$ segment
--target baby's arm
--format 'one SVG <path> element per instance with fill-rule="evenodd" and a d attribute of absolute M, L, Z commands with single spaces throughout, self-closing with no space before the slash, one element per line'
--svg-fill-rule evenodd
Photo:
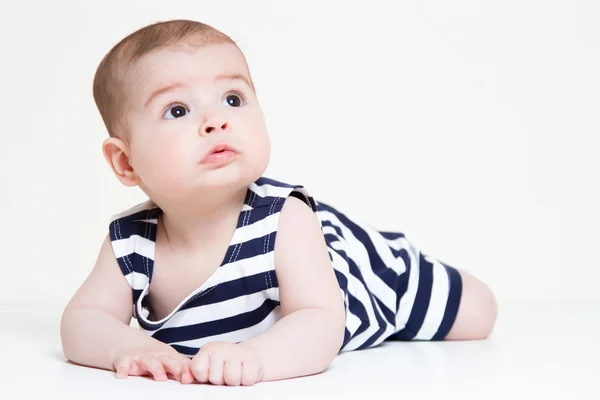
<path fill-rule="evenodd" d="M 327 368 L 339 351 L 342 344 L 345 330 L 345 313 L 341 291 L 333 270 L 318 219 L 307 205 L 294 197 L 288 197 L 281 212 L 275 247 L 275 265 L 280 294 L 281 319 L 267 331 L 258 337 L 245 341 L 243 345 L 251 347 L 261 358 L 264 368 L 263 381 L 282 379 L 319 373 Z"/>
<path fill-rule="evenodd" d="M 152 374 L 157 381 L 166 379 L 165 369 L 172 374 L 176 374 L 177 363 L 182 361 L 175 349 L 152 338 L 136 328 L 129 326 L 132 316 L 132 298 L 131 289 L 121 273 L 112 249 L 108 235 L 104 241 L 94 268 L 86 280 L 75 294 L 63 312 L 60 329 L 63 351 L 66 357 L 71 361 L 78 364 L 111 370 L 117 369 L 115 363 L 121 360 L 130 365 L 129 374 L 134 375 Z M 153 356 L 163 353 L 172 354 L 175 358 L 171 359 L 164 366 Z M 135 360 L 136 355 L 142 355 L 141 359 Z"/>

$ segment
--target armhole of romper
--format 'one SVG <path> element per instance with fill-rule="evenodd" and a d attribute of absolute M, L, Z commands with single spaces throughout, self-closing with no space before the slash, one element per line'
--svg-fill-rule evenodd
<path fill-rule="evenodd" d="M 313 209 L 310 199 L 307 194 L 302 192 L 302 188 L 291 188 L 291 191 L 285 196 L 283 196 L 275 200 L 270 210 L 270 214 L 277 213 L 277 219 L 279 219 L 279 214 L 281 211 L 286 200 L 290 197 L 294 197 L 300 200 L 304 203 L 311 209 Z M 273 264 L 271 269 L 265 272 L 264 271 L 265 280 L 267 289 L 274 287 L 278 287 L 278 283 L 275 265 Z M 273 238 L 273 251 L 274 253 L 278 226 L 275 231 L 268 236 Z M 262 247 L 265 251 L 270 247 L 266 244 Z M 276 225 L 279 226 L 279 220 Z M 265 240 L 271 240 L 270 238 Z"/>
<path fill-rule="evenodd" d="M 318 207 L 316 202 L 312 196 L 306 190 L 303 186 L 297 186 L 289 193 L 288 197 L 292 196 L 297 198 L 304 202 L 314 213 L 318 213 Z"/>
<path fill-rule="evenodd" d="M 112 254 L 116 261 L 122 274 L 124 279 L 128 282 L 129 286 L 133 289 L 133 285 L 132 281 L 126 279 L 129 274 L 133 278 L 134 269 L 132 264 L 126 255 L 119 256 L 115 247 L 115 242 L 122 240 L 128 240 L 128 238 L 123 238 L 120 232 L 121 230 L 121 226 L 122 218 L 115 218 L 110 222 L 109 227 L 109 237 L 111 242 L 111 246 Z"/>
<path fill-rule="evenodd" d="M 291 192 L 290 192 L 289 196 L 298 198 L 310 207 L 310 204 L 307 198 L 301 193 L 295 189 Z"/>

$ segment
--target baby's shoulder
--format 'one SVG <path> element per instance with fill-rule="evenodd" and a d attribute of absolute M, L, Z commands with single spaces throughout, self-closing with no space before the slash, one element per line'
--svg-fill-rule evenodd
<path fill-rule="evenodd" d="M 260 204 L 262 203 L 270 208 L 271 212 L 280 211 L 287 198 L 294 197 L 301 200 L 312 208 L 316 209 L 315 200 L 311 193 L 307 190 L 303 184 L 293 183 L 283 180 L 263 176 L 255 182 L 249 186 L 252 195 L 254 195 L 251 200 L 252 204 L 256 203 Z M 259 200 L 255 201 L 257 197 Z"/>
<path fill-rule="evenodd" d="M 129 239 L 135 238 L 136 241 L 141 238 L 153 241 L 156 233 L 157 220 L 159 209 L 153 201 L 147 200 L 111 216 L 109 224 L 109 235 L 114 247 L 115 245 L 128 247 L 127 243 Z"/>

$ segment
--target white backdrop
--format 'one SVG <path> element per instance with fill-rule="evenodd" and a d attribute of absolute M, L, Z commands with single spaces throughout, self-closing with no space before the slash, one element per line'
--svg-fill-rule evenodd
<path fill-rule="evenodd" d="M 381 229 L 403 231 L 421 250 L 450 264 L 474 272 L 493 287 L 500 300 L 576 300 L 599 299 L 600 263 L 595 253 L 600 241 L 599 134 L 600 7 L 597 1 L 423 1 L 166 1 L 3 1 L 0 10 L 1 192 L 2 226 L 0 241 L 0 301 L 65 304 L 92 267 L 111 215 L 144 200 L 141 190 L 121 187 L 102 158 L 101 144 L 106 134 L 92 97 L 92 81 L 96 66 L 107 51 L 125 35 L 151 22 L 174 18 L 198 19 L 230 35 L 246 54 L 272 138 L 273 155 L 267 176 L 304 185 L 315 197 Z"/>

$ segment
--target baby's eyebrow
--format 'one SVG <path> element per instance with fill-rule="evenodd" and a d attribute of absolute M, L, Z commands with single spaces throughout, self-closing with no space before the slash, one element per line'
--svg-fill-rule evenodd
<path fill-rule="evenodd" d="M 246 76 L 242 74 L 235 73 L 233 74 L 222 74 L 218 75 L 215 77 L 215 81 L 222 80 L 242 80 L 249 88 L 253 88 L 251 84 Z"/>
<path fill-rule="evenodd" d="M 160 95 L 173 90 L 186 86 L 183 82 L 175 82 L 164 87 L 158 89 L 152 92 L 145 103 L 144 108 L 146 108 L 154 98 Z M 244 82 L 249 88 L 253 88 L 246 76 L 242 74 L 220 74 L 215 77 L 215 81 L 224 80 L 240 80 Z"/>
<path fill-rule="evenodd" d="M 182 83 L 180 82 L 176 82 L 156 90 L 152 92 L 145 103 L 144 108 L 146 108 L 151 102 L 154 98 L 162 94 L 173 90 L 181 87 L 186 86 Z"/>

